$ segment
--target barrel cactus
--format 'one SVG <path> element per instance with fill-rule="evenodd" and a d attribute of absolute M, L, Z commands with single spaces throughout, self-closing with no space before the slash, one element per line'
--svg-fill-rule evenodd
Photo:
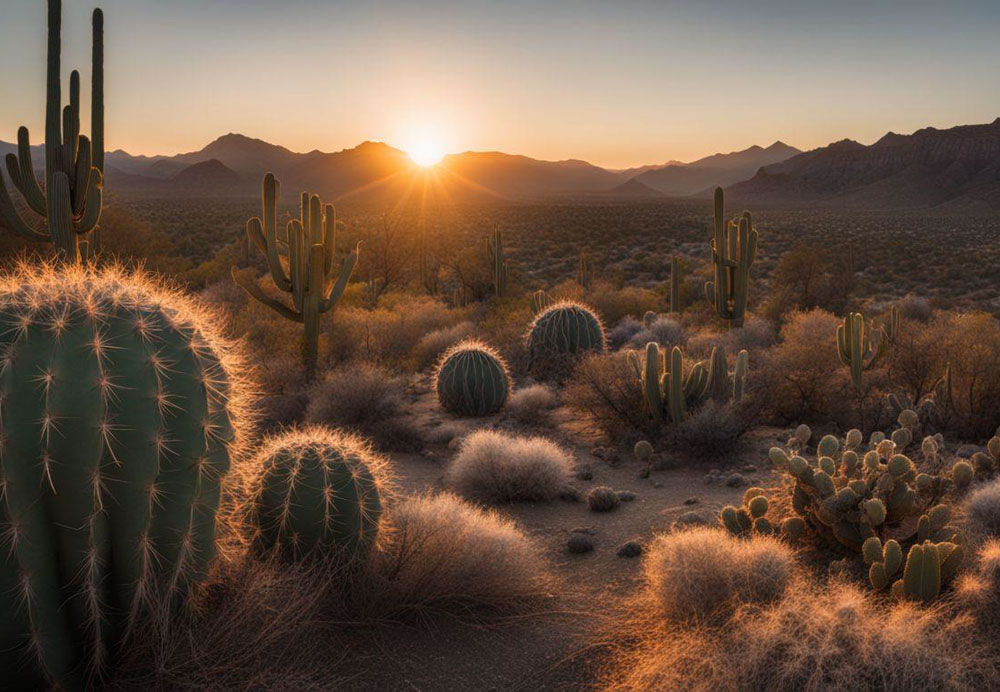
<path fill-rule="evenodd" d="M 605 332 L 599 317 L 588 307 L 575 302 L 563 301 L 551 305 L 536 316 L 527 335 L 526 344 L 532 364 L 543 364 L 554 367 L 557 363 L 566 362 L 567 358 L 589 352 L 603 352 L 606 348 Z"/>
<path fill-rule="evenodd" d="M 386 460 L 377 455 L 360 437 L 320 427 L 285 432 L 266 441 L 255 458 L 254 468 L 260 470 L 253 480 L 247 511 L 254 547 L 261 553 L 289 561 L 307 557 L 328 557 L 334 554 L 346 564 L 365 559 L 378 537 L 384 500 L 387 490 Z"/>
<path fill-rule="evenodd" d="M 116 269 L 88 270 L 77 264 L 60 268 L 25 265 L 0 279 L 0 490 L 0 609 L 4 613 L 0 636 L 0 658 L 7 682 L 23 687 L 78 687 L 104 669 L 115 651 L 149 612 L 168 613 L 168 600 L 178 606 L 206 573 L 215 552 L 217 511 L 243 419 L 239 356 L 213 329 L 216 319 L 191 301 L 141 275 Z"/>
<path fill-rule="evenodd" d="M 441 358 L 435 377 L 435 383 L 438 399 L 443 408 L 452 413 L 463 416 L 485 416 L 499 411 L 505 404 L 510 388 L 510 381 L 506 364 L 502 357 L 487 345 L 476 341 L 465 341 L 448 350 Z"/>

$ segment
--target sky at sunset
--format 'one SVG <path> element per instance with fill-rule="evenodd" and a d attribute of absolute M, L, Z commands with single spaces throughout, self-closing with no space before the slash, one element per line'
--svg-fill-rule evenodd
<path fill-rule="evenodd" d="M 238 132 L 300 150 L 342 150 L 370 138 L 406 148 L 428 139 L 445 151 L 498 150 L 548 159 L 581 158 L 609 168 L 687 159 L 779 140 L 807 149 L 846 137 L 869 143 L 889 130 L 906 133 L 922 127 L 988 122 L 1000 115 L 1000 1 L 931 0 L 794 0 L 608 1 L 322 2 L 318 0 L 105 0 L 108 147 L 148 154 L 196 150 L 223 133 Z M 14 141 L 17 125 L 26 124 L 40 140 L 44 106 L 45 0 L 4 0 L 0 28 L 0 140 Z M 88 90 L 91 1 L 65 0 L 63 27 L 64 82 L 71 67 L 80 67 Z"/>

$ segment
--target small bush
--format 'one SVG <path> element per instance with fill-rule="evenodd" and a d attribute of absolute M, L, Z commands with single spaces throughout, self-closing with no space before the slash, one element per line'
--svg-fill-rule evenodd
<path fill-rule="evenodd" d="M 717 528 L 696 528 L 691 530 L 659 535 L 653 541 L 645 562 L 645 574 L 647 594 L 666 620 L 711 620 L 728 613 L 738 603 L 766 603 L 782 597 L 792 575 L 794 562 L 793 550 L 775 538 L 757 536 L 747 541 L 740 540 Z"/>
<path fill-rule="evenodd" d="M 748 315 L 742 328 L 719 331 L 714 327 L 702 329 L 688 338 L 686 351 L 689 356 L 700 358 L 708 358 L 713 348 L 722 348 L 728 355 L 735 355 L 741 350 L 747 350 L 753 360 L 758 354 L 777 343 L 777 335 L 771 323 L 755 315 Z"/>
<path fill-rule="evenodd" d="M 642 316 L 648 311 L 656 312 L 663 309 L 664 303 L 663 298 L 651 290 L 633 286 L 618 288 L 606 281 L 595 281 L 591 290 L 586 294 L 585 299 L 602 317 L 609 324 L 615 324 L 628 315 Z"/>
<path fill-rule="evenodd" d="M 630 347 L 634 349 L 644 349 L 647 343 L 654 342 L 664 347 L 683 346 L 686 340 L 683 327 L 672 317 L 660 315 L 656 318 L 649 327 L 643 328 L 632 337 L 629 342 Z"/>
<path fill-rule="evenodd" d="M 895 302 L 895 306 L 898 310 L 901 318 L 905 321 L 924 323 L 928 322 L 933 315 L 933 309 L 927 299 L 922 297 L 911 294 L 907 294 L 901 299 Z"/>
<path fill-rule="evenodd" d="M 539 423 L 549 411 L 558 405 L 558 398 L 555 392 L 550 386 L 543 384 L 532 384 L 515 391 L 508 400 L 507 407 L 511 414 L 519 421 L 523 423 Z"/>
<path fill-rule="evenodd" d="M 965 514 L 970 530 L 979 535 L 1000 536 L 1000 479 L 991 482 L 975 490 L 970 494 L 965 503 Z"/>
<path fill-rule="evenodd" d="M 534 607 L 549 593 L 552 578 L 541 556 L 541 549 L 509 520 L 494 511 L 476 508 L 449 493 L 406 498 L 391 511 L 388 521 L 393 528 L 392 537 L 377 558 L 379 574 L 388 581 L 386 598 L 397 611 L 447 610 L 453 612 L 484 608 L 495 611 L 514 612 Z"/>
<path fill-rule="evenodd" d="M 1000 541 L 993 539 L 984 544 L 978 552 L 975 570 L 967 573 L 958 578 L 955 588 L 956 597 L 960 605 L 970 613 L 980 625 L 980 630 L 995 641 L 1000 634 Z"/>
<path fill-rule="evenodd" d="M 309 423 L 322 424 L 353 431 L 371 439 L 381 448 L 399 451 L 409 451 L 420 447 L 420 435 L 403 413 L 403 383 L 383 367 L 372 363 L 363 362 L 347 364 L 328 372 L 310 388 L 306 419 Z"/>
<path fill-rule="evenodd" d="M 474 333 L 476 328 L 474 324 L 466 321 L 447 327 L 436 329 L 422 336 L 412 350 L 415 367 L 418 371 L 424 370 L 436 363 L 440 356 L 446 351 L 460 342 L 468 338 Z"/>
<path fill-rule="evenodd" d="M 638 333 L 643 330 L 643 326 L 641 322 L 632 315 L 627 315 L 618 322 L 615 327 L 608 332 L 607 337 L 610 349 L 617 349 L 623 347 Z"/>
<path fill-rule="evenodd" d="M 551 441 L 541 437 L 521 437 L 488 430 L 479 430 L 465 438 L 446 471 L 446 483 L 464 498 L 488 502 L 529 501 L 549 501 L 556 498 L 571 475 L 573 463 L 571 455 Z"/>
<path fill-rule="evenodd" d="M 605 486 L 599 486 L 591 489 L 587 495 L 587 502 L 591 511 L 600 512 L 608 512 L 617 508 L 620 503 L 620 499 L 618 495 L 612 488 Z"/>
<path fill-rule="evenodd" d="M 680 424 L 667 426 L 666 433 L 670 445 L 697 459 L 710 459 L 714 461 L 734 457 L 741 447 L 741 439 L 748 426 L 747 417 L 743 406 L 726 404 L 709 400 L 689 413 L 688 417 Z"/>
<path fill-rule="evenodd" d="M 641 383 L 636 372 L 628 360 L 626 351 L 607 354 L 593 355 L 585 358 L 578 364 L 563 393 L 563 400 L 575 410 L 589 417 L 597 428 L 614 438 L 627 442 L 640 437 L 655 435 L 658 431 L 647 411 Z"/>

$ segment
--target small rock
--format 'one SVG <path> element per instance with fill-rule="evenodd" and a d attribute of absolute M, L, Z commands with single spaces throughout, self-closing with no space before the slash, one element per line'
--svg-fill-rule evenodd
<path fill-rule="evenodd" d="M 704 476 L 703 481 L 705 485 L 714 485 L 720 482 L 720 476 L 709 473 Z"/>
<path fill-rule="evenodd" d="M 569 502 L 578 502 L 582 500 L 582 492 L 574 486 L 570 485 L 565 485 L 559 494 L 559 499 Z"/>
<path fill-rule="evenodd" d="M 605 452 L 605 448 L 601 446 L 596 446 L 592 448 L 591 453 L 594 457 L 601 459 L 604 457 Z"/>
<path fill-rule="evenodd" d="M 678 516 L 677 518 L 673 523 L 673 527 L 702 526 L 710 524 L 701 513 L 694 511 L 687 511 Z"/>
<path fill-rule="evenodd" d="M 643 551 L 642 545 L 636 541 L 629 541 L 620 546 L 617 552 L 617 556 L 625 558 L 631 558 L 640 556 Z"/>
<path fill-rule="evenodd" d="M 637 476 L 640 479 L 647 479 L 650 475 L 650 470 L 649 466 L 645 466 L 645 467 L 641 469 Z"/>
<path fill-rule="evenodd" d="M 696 497 L 689 497 L 691 498 L 687 498 L 684 502 L 685 505 L 693 505 L 698 503 L 699 499 Z"/>
<path fill-rule="evenodd" d="M 732 473 L 726 480 L 726 484 L 728 487 L 735 488 L 748 485 L 748 480 L 743 474 L 737 473 Z"/>
<path fill-rule="evenodd" d="M 579 467 L 576 472 L 576 479 L 584 481 L 589 481 L 593 479 L 593 470 L 589 467 Z"/>
<path fill-rule="evenodd" d="M 673 469 L 677 466 L 676 461 L 661 454 L 656 454 L 651 460 L 651 466 L 653 471 L 661 471 Z"/>
<path fill-rule="evenodd" d="M 617 492 L 618 499 L 623 502 L 629 502 L 633 501 L 637 498 L 637 494 L 634 492 L 625 490 L 621 490 Z"/>
<path fill-rule="evenodd" d="M 594 550 L 594 542 L 588 535 L 580 533 L 573 533 L 569 538 L 567 545 L 569 552 L 573 554 L 581 554 L 590 552 Z"/>
<path fill-rule="evenodd" d="M 742 469 L 743 473 L 748 474 L 756 473 L 758 470 L 757 466 L 752 464 L 747 464 Z"/>

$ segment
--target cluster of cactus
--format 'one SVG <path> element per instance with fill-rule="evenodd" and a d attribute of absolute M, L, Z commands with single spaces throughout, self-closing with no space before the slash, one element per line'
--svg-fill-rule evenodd
<path fill-rule="evenodd" d="M 671 275 L 670 304 L 670 312 L 675 314 L 680 312 L 680 263 L 678 257 L 675 255 L 671 257 Z"/>
<path fill-rule="evenodd" d="M 666 349 L 661 349 L 657 343 L 651 342 L 646 345 L 645 358 L 641 361 L 637 352 L 629 352 L 629 359 L 635 372 L 641 381 L 645 400 L 651 414 L 658 423 L 668 419 L 675 424 L 679 424 L 686 418 L 688 409 L 708 400 L 713 400 L 723 403 L 741 401 L 749 364 L 747 351 L 743 350 L 737 356 L 734 371 L 729 371 L 725 350 L 715 347 L 708 361 L 697 361 L 685 374 L 683 352 L 677 345 L 671 349 L 668 362 Z"/>
<path fill-rule="evenodd" d="M 970 467 L 974 470 L 975 476 L 981 479 L 985 479 L 992 478 L 1000 468 L 1000 429 L 998 429 L 998 435 L 994 435 L 988 442 L 984 451 L 977 452 L 972 455 Z"/>
<path fill-rule="evenodd" d="M 904 565 L 902 548 L 896 540 L 890 539 L 883 545 L 879 537 L 870 537 L 863 545 L 862 553 L 869 570 L 869 581 L 873 588 L 880 591 L 890 587 L 891 596 L 917 600 L 928 603 L 938 597 L 942 587 L 956 575 L 965 557 L 964 546 L 950 540 L 924 539 L 911 546 Z M 933 510 L 942 510 L 939 514 L 944 515 L 947 507 L 939 506 Z M 925 516 L 920 519 L 929 523 L 934 521 Z M 902 570 L 901 578 L 892 580 Z"/>
<path fill-rule="evenodd" d="M 585 290 L 589 290 L 593 284 L 592 268 L 590 259 L 588 253 L 585 251 L 580 254 L 577 276 L 577 283 Z"/>
<path fill-rule="evenodd" d="M 0 628 L 0 654 L 6 683 L 25 688 L 81 688 L 88 677 L 101 674 L 118 646 L 152 610 L 162 617 L 165 606 L 178 605 L 205 575 L 215 552 L 216 513 L 243 417 L 239 366 L 230 345 L 215 333 L 212 317 L 186 299 L 140 276 L 112 269 L 97 271 L 76 263 L 55 271 L 51 266 L 27 267 L 4 278 L 0 295 L 2 463 L 0 467 L 0 605 L 5 623 Z"/>
<path fill-rule="evenodd" d="M 456 415 L 474 417 L 489 415 L 498 411 L 504 406 L 510 389 L 510 380 L 506 364 L 501 356 L 488 346 L 480 342 L 468 340 L 458 344 L 449 350 L 441 357 L 435 376 L 435 387 L 439 402 L 444 409 Z"/>
<path fill-rule="evenodd" d="M 508 283 L 508 267 L 505 253 L 502 233 L 499 229 L 495 229 L 492 235 L 487 237 L 485 241 L 486 254 L 491 270 L 496 298 L 500 298 L 506 296 Z"/>
<path fill-rule="evenodd" d="M 758 233 L 753 227 L 751 214 L 745 210 L 738 221 L 726 219 L 724 215 L 724 197 L 722 188 L 716 188 L 714 196 L 714 231 L 711 246 L 714 270 L 714 280 L 705 284 L 706 298 L 713 305 L 717 316 L 733 327 L 742 327 L 745 318 L 748 296 L 750 268 L 756 257 L 758 238 Z"/>
<path fill-rule="evenodd" d="M 750 487 L 743 495 L 741 507 L 727 506 L 720 512 L 720 519 L 723 526 L 733 535 L 739 537 L 748 537 L 754 535 L 782 535 L 794 538 L 802 537 L 805 531 L 805 523 L 800 517 L 787 517 L 778 528 L 766 517 L 770 504 L 764 489 L 757 487 Z"/>
<path fill-rule="evenodd" d="M 526 347 L 532 364 L 554 361 L 563 361 L 568 356 L 574 356 L 589 352 L 603 352 L 606 348 L 606 340 L 604 328 L 598 316 L 588 307 L 578 303 L 567 301 L 554 302 L 537 314 L 531 325 L 526 338 Z"/>
<path fill-rule="evenodd" d="M 837 348 L 840 361 L 850 369 L 852 379 L 856 387 L 861 386 L 863 372 L 872 368 L 884 357 L 888 350 L 889 338 L 884 326 L 876 327 L 872 324 L 866 324 L 863 314 L 851 312 L 844 319 L 844 323 L 837 328 Z"/>
<path fill-rule="evenodd" d="M 62 259 L 71 263 L 91 258 L 97 250 L 97 231 L 102 209 L 104 159 L 103 30 L 103 12 L 95 8 L 92 17 L 91 139 L 80 133 L 80 75 L 75 69 L 70 76 L 69 104 L 62 108 L 61 65 L 61 0 L 48 0 L 48 37 L 46 83 L 45 148 L 45 188 L 39 185 L 33 165 L 29 133 L 26 127 L 19 128 L 17 135 L 17 154 L 7 154 L 6 167 L 12 183 L 21 194 L 27 207 L 46 221 L 45 230 L 38 230 L 20 215 L 0 175 L 0 223 L 29 241 L 51 243 Z"/>
<path fill-rule="evenodd" d="M 793 455 L 778 447 L 771 448 L 769 455 L 775 466 L 789 473 L 796 481 L 792 489 L 792 506 L 815 534 L 833 544 L 839 544 L 858 552 L 868 538 L 884 533 L 890 526 L 898 528 L 905 519 L 919 516 L 945 492 L 953 480 L 944 476 L 918 472 L 912 460 L 903 453 L 912 440 L 912 434 L 907 427 L 899 427 L 888 438 L 882 433 L 872 433 L 866 453 L 860 453 L 863 437 L 859 430 L 850 430 L 843 442 L 833 435 L 825 435 L 816 446 L 816 458 L 808 460 L 803 455 L 812 434 L 807 425 L 798 428 L 788 444 Z M 933 438 L 927 438 L 922 446 L 925 454 L 937 454 L 940 444 Z M 912 421 L 916 415 L 910 410 L 903 420 Z"/>
<path fill-rule="evenodd" d="M 262 184 L 262 218 L 254 217 L 247 222 L 246 231 L 249 240 L 265 255 L 274 286 L 292 296 L 291 307 L 265 293 L 253 278 L 232 270 L 234 280 L 251 296 L 283 317 L 304 324 L 303 358 L 309 377 L 314 374 L 318 357 L 319 317 L 333 308 L 340 300 L 358 261 L 360 244 L 343 261 L 335 281 L 336 228 L 337 223 L 333 204 L 323 204 L 319 196 L 302 192 L 300 218 L 288 221 L 283 234 L 278 235 L 277 204 L 280 194 L 280 183 L 271 172 L 264 176 Z"/>
<path fill-rule="evenodd" d="M 246 513 L 252 532 L 252 544 L 260 554 L 287 561 L 309 558 L 335 558 L 338 564 L 350 565 L 364 560 L 378 539 L 387 482 L 385 468 L 386 462 L 357 437 L 324 428 L 312 428 L 287 432 L 265 442 L 255 459 L 254 467 L 260 471 L 253 481 Z"/>

